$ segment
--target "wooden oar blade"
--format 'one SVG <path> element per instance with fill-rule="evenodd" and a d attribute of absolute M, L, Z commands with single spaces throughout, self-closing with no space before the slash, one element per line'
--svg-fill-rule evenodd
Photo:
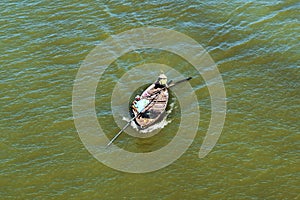
<path fill-rule="evenodd" d="M 180 83 L 191 80 L 192 78 L 193 77 L 188 77 L 188 78 L 181 80 L 171 84 L 171 85 L 168 86 L 168 88 L 172 87 Z"/>

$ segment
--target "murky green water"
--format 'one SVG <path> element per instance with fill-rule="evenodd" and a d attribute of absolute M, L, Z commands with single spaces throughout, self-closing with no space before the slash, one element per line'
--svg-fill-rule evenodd
<path fill-rule="evenodd" d="M 0 2 L 0 58 L 1 138 L 0 191 L 1 199 L 299 199 L 299 123 L 300 76 L 299 71 L 299 34 L 299 2 L 295 0 L 277 1 L 161 1 L 47 1 L 13 1 L 5 0 Z M 81 63 L 92 49 L 108 37 L 130 29 L 144 26 L 153 26 L 167 28 L 181 32 L 193 38 L 205 47 L 217 64 L 225 84 L 227 96 L 227 115 L 224 129 L 218 143 L 210 154 L 202 159 L 198 159 L 198 152 L 209 125 L 210 117 L 210 97 L 204 81 L 200 78 L 193 79 L 191 83 L 197 94 L 201 111 L 199 130 L 195 139 L 188 151 L 179 159 L 169 166 L 158 171 L 145 174 L 132 174 L 119 172 L 107 167 L 98 161 L 86 150 L 79 137 L 74 125 L 72 111 L 72 96 L 73 82 Z M 178 58 L 164 53 L 137 52 L 122 56 L 115 67 L 111 67 L 107 74 L 107 81 L 96 95 L 105 99 L 96 101 L 98 118 L 111 138 L 119 129 L 111 125 L 113 121 L 109 108 L 110 98 L 104 95 L 109 93 L 113 84 L 130 67 L 140 63 L 157 62 L 184 68 L 185 75 L 194 74 L 192 70 Z M 134 151 L 149 151 L 157 148 L 157 144 L 165 144 L 170 138 L 163 136 L 141 141 L 130 138 L 124 134 L 119 139 L 120 145 L 134 145 Z M 163 132 L 172 134 L 174 130 L 166 128 Z M 176 112 L 171 117 L 176 121 Z"/>

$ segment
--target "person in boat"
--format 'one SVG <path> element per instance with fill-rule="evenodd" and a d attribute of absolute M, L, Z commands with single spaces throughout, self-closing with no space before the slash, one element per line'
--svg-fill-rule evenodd
<path fill-rule="evenodd" d="M 164 88 L 167 87 L 167 77 L 166 75 L 162 73 L 163 74 L 160 74 L 156 82 L 155 83 L 154 89 L 160 88 Z"/>
<path fill-rule="evenodd" d="M 141 114 L 138 118 L 140 118 L 142 116 L 147 118 L 148 116 L 149 118 L 149 114 L 147 110 L 144 109 L 149 105 L 150 101 L 148 99 L 142 98 L 138 95 L 137 95 L 134 100 L 132 105 L 132 109 L 138 113 L 142 113 Z"/>
<path fill-rule="evenodd" d="M 143 111 L 144 108 L 148 105 L 150 101 L 148 99 L 142 98 L 138 95 L 135 98 L 135 99 L 132 104 L 132 108 L 137 112 L 139 113 Z"/>
<path fill-rule="evenodd" d="M 168 88 L 167 81 L 167 77 L 166 75 L 162 73 L 163 74 L 160 74 L 158 78 L 154 84 L 154 86 L 151 90 L 147 91 L 148 95 L 147 93 L 148 98 L 152 99 L 151 98 L 151 96 L 158 93 L 161 90 L 166 88 L 167 86 Z"/>

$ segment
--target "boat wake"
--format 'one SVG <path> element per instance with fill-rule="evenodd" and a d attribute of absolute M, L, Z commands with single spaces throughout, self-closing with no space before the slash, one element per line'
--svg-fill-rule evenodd
<path fill-rule="evenodd" d="M 172 120 L 171 119 L 167 119 L 169 114 L 171 113 L 174 107 L 174 103 L 171 103 L 170 106 L 171 107 L 167 110 L 165 115 L 161 121 L 145 129 L 143 129 L 141 130 L 137 124 L 133 121 L 130 125 L 137 131 L 140 133 L 149 133 L 154 131 L 160 129 L 164 128 L 165 126 L 172 122 Z M 129 118 L 123 117 L 123 120 L 127 122 L 131 121 L 130 120 Z"/>

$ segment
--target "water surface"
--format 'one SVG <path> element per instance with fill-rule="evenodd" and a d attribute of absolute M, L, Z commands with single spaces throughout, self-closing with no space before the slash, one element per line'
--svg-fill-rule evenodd
<path fill-rule="evenodd" d="M 186 1 L 76 1 L 72 0 L 60 1 L 37 0 L 17 1 L 3 0 L 0 4 L 0 60 L 1 154 L 1 187 L 0 191 L 1 199 L 299 199 L 299 149 L 299 101 L 300 97 L 299 50 L 299 2 L 295 0 L 275 1 Z M 198 159 L 198 152 L 209 125 L 210 117 L 210 97 L 202 77 L 194 78 L 191 83 L 197 94 L 201 111 L 201 117 L 197 136 L 188 151 L 178 160 L 166 168 L 148 174 L 132 174 L 119 172 L 107 167 L 99 162 L 86 150 L 79 137 L 74 125 L 72 113 L 72 96 L 73 82 L 80 65 L 91 50 L 97 45 L 109 37 L 130 29 L 145 26 L 163 27 L 181 32 L 191 37 L 204 46 L 217 64 L 225 84 L 227 96 L 227 113 L 226 122 L 220 139 L 211 153 L 203 159 Z M 110 137 L 120 130 L 114 124 L 109 107 L 110 103 L 109 95 L 114 83 L 129 69 L 138 64 L 150 62 L 163 63 L 183 70 L 185 75 L 196 73 L 183 59 L 164 52 L 141 51 L 127 54 L 118 59 L 104 77 L 102 86 L 97 89 L 97 115 Z M 144 140 L 138 140 L 123 134 L 119 139 L 119 144 L 141 152 L 155 149 L 158 145 L 167 143 L 172 137 L 173 130 L 172 126 L 166 126 L 163 130 L 165 135 Z M 176 113 L 172 113 L 173 121 L 170 125 L 177 120 Z"/>

